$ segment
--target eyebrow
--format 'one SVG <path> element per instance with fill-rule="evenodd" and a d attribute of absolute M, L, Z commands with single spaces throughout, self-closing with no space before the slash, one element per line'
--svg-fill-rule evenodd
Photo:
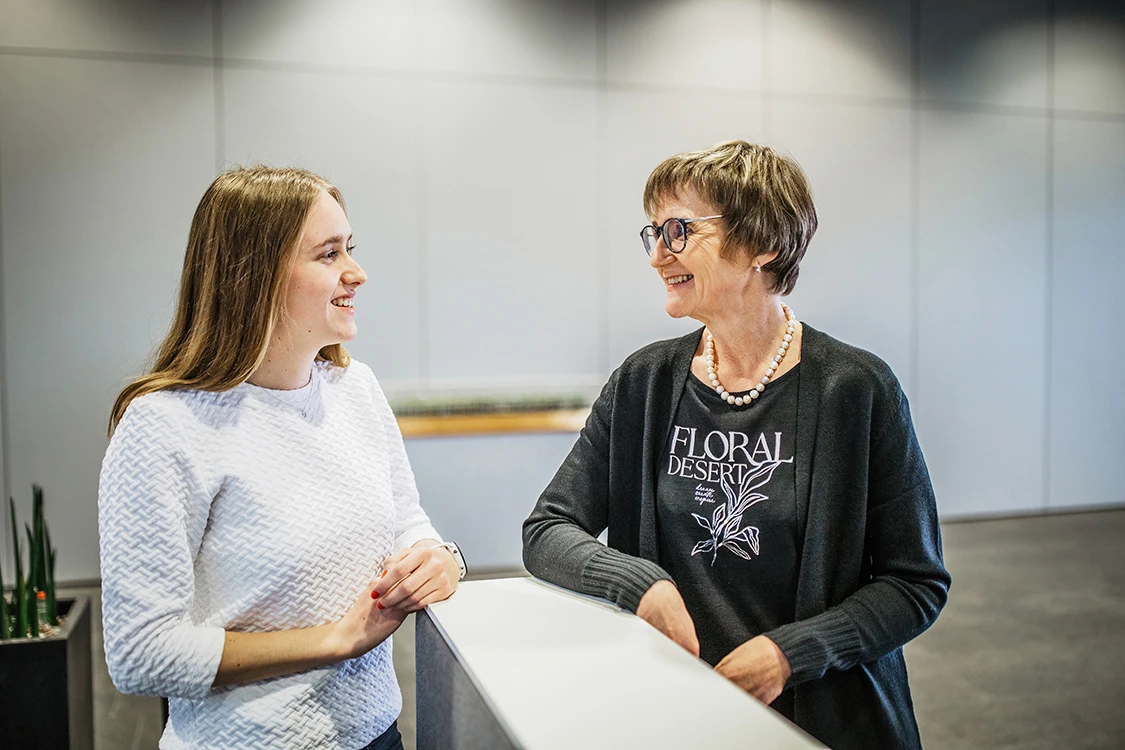
<path fill-rule="evenodd" d="M 313 247 L 313 250 L 317 250 L 328 245 L 338 244 L 344 242 L 345 240 L 344 236 L 338 234 L 326 239 L 317 245 Z M 353 240 L 354 234 L 349 234 L 347 238 L 348 241 Z"/>

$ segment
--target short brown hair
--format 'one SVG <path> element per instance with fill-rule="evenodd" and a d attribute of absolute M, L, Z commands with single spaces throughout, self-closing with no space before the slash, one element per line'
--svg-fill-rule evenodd
<path fill-rule="evenodd" d="M 776 251 L 778 256 L 761 268 L 772 275 L 771 290 L 786 296 L 795 286 L 799 272 L 799 265 L 818 226 L 812 195 L 805 175 L 795 160 L 770 148 L 733 139 L 703 150 L 677 154 L 658 165 L 648 178 L 644 193 L 644 210 L 650 218 L 655 215 L 657 203 L 676 196 L 687 187 L 716 208 L 716 213 L 722 214 L 727 237 L 722 250 L 724 258 L 732 252 L 746 252 L 749 259 Z"/>
<path fill-rule="evenodd" d="M 126 387 L 117 398 L 112 410 L 109 428 L 111 433 L 134 398 L 171 387 L 223 392 L 245 381 L 262 362 L 271 333 L 283 314 L 283 296 L 306 219 L 322 193 L 327 192 L 344 208 L 342 193 L 323 177 L 302 169 L 254 166 L 235 168 L 218 176 L 202 196 L 191 224 L 180 285 L 178 305 L 172 326 L 156 354 L 152 369 Z M 322 348 L 316 357 L 344 368 L 350 360 L 343 346 L 336 344 Z"/>

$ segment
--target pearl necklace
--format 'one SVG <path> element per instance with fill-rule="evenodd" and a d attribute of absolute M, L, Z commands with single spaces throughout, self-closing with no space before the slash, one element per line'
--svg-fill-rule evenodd
<path fill-rule="evenodd" d="M 717 372 L 714 349 L 714 342 L 711 332 L 707 331 L 706 342 L 704 352 L 707 368 L 708 376 L 715 391 L 729 404 L 736 406 L 748 405 L 760 396 L 763 391 L 784 358 L 793 338 L 797 320 L 791 309 L 786 304 L 781 305 L 787 320 L 787 328 L 781 344 L 777 352 L 767 364 L 766 371 L 759 384 L 755 385 L 745 396 L 735 396 L 726 390 L 719 380 Z"/>

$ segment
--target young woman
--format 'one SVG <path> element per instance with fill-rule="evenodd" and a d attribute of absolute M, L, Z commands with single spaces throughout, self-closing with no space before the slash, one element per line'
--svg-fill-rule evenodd
<path fill-rule="evenodd" d="M 99 497 L 105 650 L 111 678 L 123 693 L 169 696 L 170 714 L 160 748 L 401 748 L 396 722 L 402 699 L 392 666 L 390 637 L 408 613 L 452 595 L 461 572 L 454 545 L 444 545 L 421 507 L 399 430 L 371 369 L 350 359 L 341 344 L 356 335 L 355 296 L 367 276 L 353 257 L 352 235 L 340 192 L 321 177 L 302 170 L 253 167 L 225 172 L 207 189 L 195 213 L 187 246 L 176 318 L 150 372 L 123 389 L 112 411 L 110 444 L 103 464 Z"/>

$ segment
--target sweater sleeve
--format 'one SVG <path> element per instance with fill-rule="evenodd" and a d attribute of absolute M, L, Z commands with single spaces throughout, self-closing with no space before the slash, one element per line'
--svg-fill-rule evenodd
<path fill-rule="evenodd" d="M 372 374 L 375 407 L 384 429 L 394 503 L 396 522 L 394 549 L 400 549 L 409 547 L 424 539 L 443 541 L 422 508 L 415 479 L 406 451 L 402 435 L 384 392 Z"/>
<path fill-rule="evenodd" d="M 104 643 L 109 673 L 116 687 L 123 693 L 201 699 L 209 694 L 224 649 L 225 633 L 221 627 L 204 627 L 193 624 L 188 616 L 195 589 L 193 564 L 209 515 L 211 498 L 197 472 L 195 460 L 184 439 L 184 428 L 165 404 L 143 397 L 130 404 L 112 439 L 102 465 L 99 492 L 99 521 Z"/>
<path fill-rule="evenodd" d="M 822 677 L 828 670 L 843 670 L 879 659 L 920 634 L 931 625 L 946 602 L 951 579 L 943 564 L 935 500 L 929 476 L 910 417 L 908 402 L 896 380 L 884 406 L 885 425 L 871 436 L 864 556 L 868 564 L 865 583 L 839 604 L 814 617 L 785 625 L 765 634 L 787 655 L 792 671 L 790 686 Z"/>
<path fill-rule="evenodd" d="M 610 379 L 593 405 L 589 417 L 574 446 L 523 525 L 523 556 L 525 567 L 537 577 L 575 591 L 607 599 L 626 610 L 635 612 L 644 593 L 657 581 L 672 578 L 656 563 L 612 549 L 600 543 L 596 537 L 607 527 L 609 502 L 609 453 L 612 411 L 620 369 Z"/>

